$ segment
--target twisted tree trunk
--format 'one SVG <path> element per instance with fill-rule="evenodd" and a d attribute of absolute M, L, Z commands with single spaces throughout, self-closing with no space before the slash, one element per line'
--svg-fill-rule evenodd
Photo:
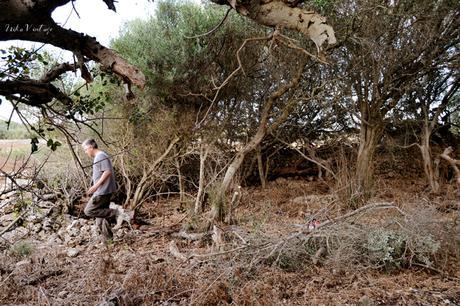
<path fill-rule="evenodd" d="M 258 128 L 256 133 L 244 147 L 238 152 L 229 166 L 226 172 L 218 193 L 217 201 L 219 202 L 214 205 L 212 214 L 214 219 L 221 221 L 225 218 L 224 210 L 225 198 L 234 177 L 243 162 L 246 155 L 258 147 L 266 135 L 268 130 L 272 130 L 273 127 L 277 127 L 287 118 L 288 114 L 287 110 L 292 108 L 293 102 L 289 101 L 285 106 L 281 113 L 275 122 L 269 128 L 268 123 L 274 102 L 290 90 L 297 87 L 305 67 L 303 63 L 299 68 L 296 75 L 292 78 L 290 82 L 279 88 L 269 96 L 263 107 Z"/>

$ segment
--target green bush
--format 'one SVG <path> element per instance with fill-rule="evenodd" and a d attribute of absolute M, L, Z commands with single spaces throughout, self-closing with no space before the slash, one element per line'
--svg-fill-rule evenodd
<path fill-rule="evenodd" d="M 429 266 L 431 265 L 430 257 L 438 251 L 440 247 L 440 243 L 433 238 L 431 234 L 425 235 L 413 232 L 411 233 L 388 229 L 381 227 L 371 229 L 367 233 L 367 240 L 364 247 L 366 250 L 372 263 L 378 264 L 382 264 L 385 266 L 392 266 L 409 265 L 413 262 L 419 262 Z"/>
<path fill-rule="evenodd" d="M 21 240 L 16 243 L 11 247 L 11 251 L 15 256 L 22 257 L 26 257 L 30 256 L 33 252 L 34 248 L 32 244 L 29 242 L 25 240 Z"/>

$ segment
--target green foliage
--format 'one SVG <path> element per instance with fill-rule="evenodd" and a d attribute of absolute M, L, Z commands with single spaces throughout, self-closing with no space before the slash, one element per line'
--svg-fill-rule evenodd
<path fill-rule="evenodd" d="M 34 152 L 38 151 L 38 145 L 39 141 L 37 137 L 33 137 L 32 139 L 31 137 L 31 152 L 34 153 Z"/>
<path fill-rule="evenodd" d="M 333 7 L 335 3 L 335 0 L 313 0 L 312 3 L 313 7 L 319 12 L 321 13 Z"/>
<path fill-rule="evenodd" d="M 388 263 L 398 264 L 402 260 L 402 256 L 405 248 L 405 242 L 408 238 L 404 234 L 382 228 L 376 228 L 369 231 L 367 238 L 367 243 L 365 247 L 373 261 L 379 263 L 390 264 Z"/>
<path fill-rule="evenodd" d="M 195 4 L 172 1 L 164 1 L 159 3 L 155 16 L 148 21 L 136 20 L 126 24 L 119 38 L 113 42 L 113 47 L 131 62 L 139 67 L 146 74 L 155 94 L 161 97 L 167 97 L 178 92 L 184 88 L 197 90 L 204 85 L 209 85 L 210 77 L 209 70 L 213 68 L 213 64 L 218 58 L 225 44 L 241 42 L 238 36 L 249 35 L 252 27 L 235 14 L 230 14 L 225 24 L 216 32 L 210 35 L 197 38 L 189 38 L 208 31 L 220 22 L 226 12 L 223 7 L 212 5 L 200 6 Z M 231 50 L 227 47 L 228 57 L 234 57 Z"/>
<path fill-rule="evenodd" d="M 49 64 L 44 55 L 33 50 L 29 50 L 19 47 L 13 46 L 7 49 L 0 49 L 0 63 L 2 63 L 2 70 L 0 70 L 0 80 L 9 79 L 15 79 L 19 80 L 24 79 L 28 79 L 32 77 L 32 70 L 40 66 L 46 66 Z"/>
<path fill-rule="evenodd" d="M 387 267 L 392 266 L 400 267 L 402 264 L 407 265 L 411 264 L 413 261 L 422 263 L 426 265 L 431 265 L 430 256 L 436 253 L 440 247 L 440 243 L 433 238 L 430 234 L 425 235 L 423 234 L 411 232 L 406 232 L 398 230 L 394 230 L 378 227 L 369 230 L 367 234 L 367 242 L 364 246 L 372 262 L 378 264 L 382 264 Z"/>
<path fill-rule="evenodd" d="M 31 206 L 32 202 L 31 199 L 22 198 L 22 199 L 17 200 L 15 204 L 14 203 L 13 212 L 15 218 L 19 217 L 19 216 L 23 210 L 30 206 Z"/>
<path fill-rule="evenodd" d="M 33 252 L 34 248 L 28 241 L 23 240 L 14 244 L 11 248 L 11 252 L 15 255 L 22 258 L 30 256 Z"/>

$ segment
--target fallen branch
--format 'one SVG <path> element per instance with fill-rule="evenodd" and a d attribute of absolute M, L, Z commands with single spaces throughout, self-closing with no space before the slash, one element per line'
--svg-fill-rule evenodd
<path fill-rule="evenodd" d="M 290 236 L 281 238 L 279 242 L 274 245 L 271 251 L 266 258 L 269 258 L 274 255 L 277 250 L 291 240 L 299 237 L 304 235 L 309 236 L 313 233 L 317 231 L 322 227 L 329 226 L 329 225 L 341 222 L 349 218 L 366 211 L 378 209 L 388 209 L 392 208 L 398 210 L 401 214 L 405 215 L 405 213 L 397 207 L 392 204 L 386 203 L 379 204 L 370 204 L 357 209 L 346 214 L 338 217 L 334 219 L 328 220 L 317 225 L 314 229 L 309 229 L 308 224 L 304 225 L 300 232 L 293 233 Z"/>

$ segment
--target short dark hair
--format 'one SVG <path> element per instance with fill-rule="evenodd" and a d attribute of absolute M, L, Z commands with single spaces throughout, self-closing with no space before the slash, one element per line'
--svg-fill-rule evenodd
<path fill-rule="evenodd" d="M 83 141 L 82 146 L 91 146 L 93 148 L 97 149 L 98 147 L 98 146 L 95 140 L 93 139 L 85 139 L 87 140 Z"/>

